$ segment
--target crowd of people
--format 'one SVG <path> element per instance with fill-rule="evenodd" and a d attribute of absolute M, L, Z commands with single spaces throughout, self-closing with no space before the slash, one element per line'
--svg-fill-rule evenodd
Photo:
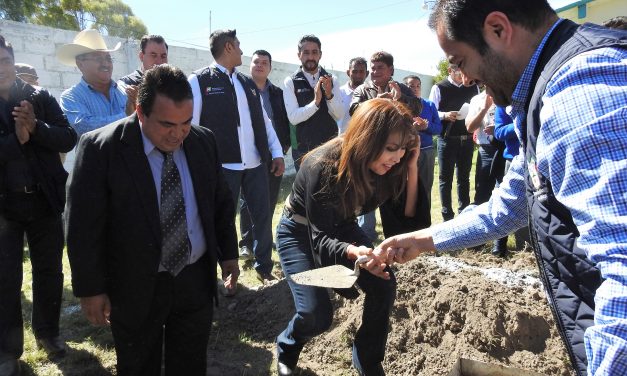
<path fill-rule="evenodd" d="M 276 339 L 277 375 L 293 375 L 305 343 L 329 328 L 334 314 L 327 289 L 297 284 L 289 275 L 337 263 L 352 268 L 358 258 L 367 257 L 355 287 L 334 291 L 349 299 L 365 293 L 362 321 L 353 341 L 352 362 L 359 375 L 382 375 L 390 313 L 397 294 L 392 264 L 406 262 L 420 255 L 477 247 L 494 240 L 493 255 L 506 256 L 508 235 L 516 232 L 517 244 L 527 240 L 536 254 L 547 296 L 577 375 L 627 375 L 627 261 L 627 146 L 622 136 L 627 122 L 627 33 L 613 19 L 609 28 L 559 19 L 547 1 L 439 0 L 428 21 L 449 61 L 448 77 L 432 86 L 428 100 L 421 97 L 421 78 L 413 75 L 394 81 L 394 57 L 384 50 L 350 60 L 345 86 L 321 67 L 322 41 L 312 34 L 298 40 L 299 69 L 277 86 L 269 80 L 273 56 L 263 48 L 253 52 L 248 74 L 240 71 L 243 52 L 235 30 L 215 30 L 208 41 L 214 62 L 187 75 L 168 63 L 168 43 L 158 34 L 141 38 L 138 55 L 142 67 L 114 81 L 112 56 L 121 46 L 109 48 L 97 30 L 85 30 L 57 50 L 57 60 L 82 72 L 80 81 L 63 92 L 58 103 L 39 83 L 36 67 L 16 62 L 12 45 L 0 35 L 0 375 L 19 375 L 24 343 L 21 301 L 23 242 L 28 243 L 33 279 L 32 326 L 37 346 L 54 359 L 67 353 L 59 328 L 63 284 L 62 255 L 66 243 L 74 292 L 87 319 L 94 325 L 111 325 L 119 375 L 197 375 L 204 375 L 213 310 L 220 290 L 225 297 L 236 295 L 241 259 L 250 260 L 261 284 L 274 282 L 272 251 L 274 246 L 294 299 L 295 313 Z M 273 239 L 272 220 L 285 167 L 284 156 L 291 150 L 297 173 Z M 431 227 L 431 209 L 436 153 L 438 160 L 442 223 Z M 62 165 L 64 153 L 77 152 L 70 177 Z M 470 202 L 470 175 L 476 148 L 475 199 Z M 458 216 L 452 208 L 452 175 L 457 174 Z M 377 208 L 385 239 L 375 250 Z M 234 223 L 239 209 L 240 241 Z"/>

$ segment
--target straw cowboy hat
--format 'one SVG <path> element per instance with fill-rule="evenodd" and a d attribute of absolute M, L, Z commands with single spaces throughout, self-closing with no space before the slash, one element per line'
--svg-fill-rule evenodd
<path fill-rule="evenodd" d="M 103 38 L 97 30 L 91 29 L 82 31 L 77 34 L 72 43 L 61 46 L 57 51 L 57 58 L 62 63 L 69 66 L 76 66 L 75 60 L 76 56 L 83 54 L 97 51 L 108 52 L 113 52 L 118 50 L 121 46 L 121 42 L 118 42 L 114 49 L 108 49 Z"/>

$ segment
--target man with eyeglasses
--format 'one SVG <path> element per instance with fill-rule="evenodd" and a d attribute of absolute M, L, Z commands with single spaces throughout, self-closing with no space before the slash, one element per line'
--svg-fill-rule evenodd
<path fill-rule="evenodd" d="M 108 49 L 103 38 L 97 30 L 84 30 L 77 34 L 72 43 L 61 46 L 57 51 L 57 57 L 61 63 L 70 66 L 76 66 L 82 73 L 81 81 L 61 94 L 60 104 L 70 123 L 79 136 L 130 115 L 134 110 L 134 104 L 112 78 L 113 60 L 110 53 L 119 50 L 121 43 L 119 43 L 112 49 Z"/>

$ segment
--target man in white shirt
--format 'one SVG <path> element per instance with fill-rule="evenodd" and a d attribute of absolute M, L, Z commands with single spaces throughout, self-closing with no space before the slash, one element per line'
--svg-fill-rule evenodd
<path fill-rule="evenodd" d="M 349 78 L 348 82 L 340 87 L 340 92 L 341 94 L 345 112 L 344 117 L 337 122 L 339 134 L 345 133 L 351 116 L 349 110 L 351 104 L 353 92 L 358 86 L 364 83 L 369 74 L 366 59 L 362 57 L 354 57 L 349 62 L 349 67 L 346 73 Z"/>
<path fill-rule="evenodd" d="M 270 173 L 281 175 L 284 171 L 283 151 L 271 122 L 262 106 L 259 90 L 251 78 L 234 69 L 242 64 L 240 44 L 235 30 L 217 30 L 210 35 L 210 47 L 215 63 L 194 72 L 189 77 L 194 99 L 194 106 L 192 123 L 209 128 L 214 132 L 217 142 L 219 156 L 223 167 L 222 171 L 232 192 L 234 202 L 236 207 L 241 190 L 246 199 L 253 224 L 253 237 L 256 241 L 253 251 L 258 279 L 264 283 L 275 279 L 271 273 L 273 265 L 271 257 L 272 245 L 271 214 L 269 206 L 268 177 L 267 162 L 271 161 Z"/>
<path fill-rule="evenodd" d="M 287 77 L 284 81 L 284 99 L 287 112 L 290 123 L 296 126 L 296 135 L 297 147 L 292 149 L 292 155 L 294 159 L 296 169 L 299 169 L 301 157 L 309 151 L 338 135 L 337 121 L 345 115 L 337 78 L 328 74 L 319 64 L 322 54 L 320 40 L 314 35 L 304 35 L 298 45 L 298 56 L 302 64 L 300 68 L 292 75 Z"/>

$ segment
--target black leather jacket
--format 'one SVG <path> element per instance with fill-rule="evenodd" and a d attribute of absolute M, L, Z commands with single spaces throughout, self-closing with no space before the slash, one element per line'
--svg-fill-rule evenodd
<path fill-rule="evenodd" d="M 6 187 L 6 163 L 11 160 L 22 158 L 26 159 L 35 180 L 42 190 L 55 212 L 61 213 L 65 204 L 65 185 L 68 174 L 63 167 L 59 156 L 59 152 L 67 152 L 73 149 L 77 141 L 76 132 L 70 126 L 57 101 L 49 92 L 42 88 L 28 85 L 18 77 L 10 91 L 7 103 L 9 110 L 18 105 L 23 99 L 29 101 L 33 106 L 37 122 L 35 131 L 30 137 L 29 141 L 21 145 L 15 133 L 15 121 L 10 115 L 7 121 L 0 120 L 0 211 L 5 197 Z"/>

